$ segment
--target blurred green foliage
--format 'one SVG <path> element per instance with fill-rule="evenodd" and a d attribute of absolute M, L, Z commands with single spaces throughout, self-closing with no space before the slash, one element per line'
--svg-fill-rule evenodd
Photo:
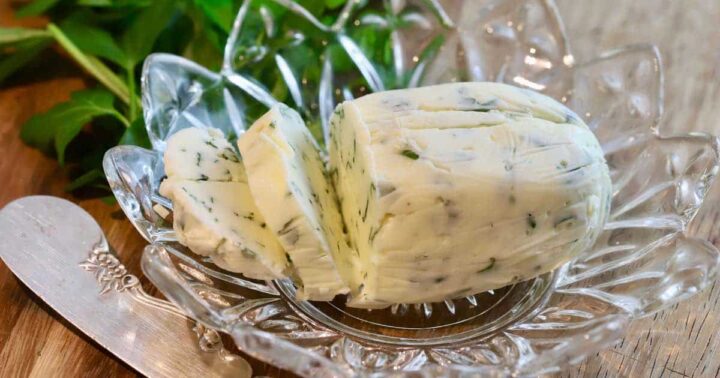
<path fill-rule="evenodd" d="M 56 156 L 61 165 L 67 165 L 73 179 L 67 190 L 89 187 L 108 189 L 101 168 L 102 155 L 106 149 L 118 144 L 149 145 L 142 118 L 139 84 L 142 63 L 147 55 L 157 52 L 181 55 L 217 72 L 221 66 L 224 47 L 242 0 L 37 0 L 16 11 L 16 17 L 43 15 L 51 22 L 44 29 L 0 28 L 0 83 L 35 59 L 49 46 L 57 46 L 98 82 L 98 88 L 76 92 L 70 100 L 32 118 L 24 125 L 21 135 L 26 143 Z M 293 100 L 275 57 L 278 52 L 287 62 L 294 76 L 301 79 L 305 86 L 319 82 L 324 54 L 328 54 L 334 73 L 356 72 L 355 64 L 334 34 L 322 30 L 301 16 L 280 4 L 289 0 L 251 0 L 232 61 L 233 69 L 261 83 L 277 100 L 291 104 Z M 394 15 L 382 2 L 356 1 L 350 28 L 344 31 L 374 64 L 376 70 L 388 88 L 404 85 L 409 77 L 395 77 L 390 32 L 406 23 L 401 15 Z M 331 27 L 346 4 L 346 0 L 296 0 L 324 26 Z M 356 93 L 366 91 L 364 78 L 356 73 L 348 75 L 344 87 Z M 268 30 L 263 20 L 263 11 L 274 20 L 275 30 Z M 249 109 L 249 116 L 259 116 L 262 108 Z M 318 137 L 320 125 L 310 124 L 311 131 Z M 360 23 L 361 17 L 371 21 Z M 429 47 L 437 49 L 437 42 Z"/>

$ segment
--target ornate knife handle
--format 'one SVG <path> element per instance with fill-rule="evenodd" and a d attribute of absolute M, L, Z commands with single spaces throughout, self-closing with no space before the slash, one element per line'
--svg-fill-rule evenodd
<path fill-rule="evenodd" d="M 112 291 L 120 293 L 129 292 L 131 298 L 140 304 L 148 306 L 182 318 L 192 320 L 194 324 L 193 330 L 198 338 L 198 345 L 202 351 L 220 354 L 224 358 L 238 358 L 225 349 L 218 331 L 200 324 L 189 318 L 176 306 L 171 302 L 154 297 L 146 293 L 137 277 L 129 273 L 124 265 L 111 252 L 106 240 L 102 238 L 93 248 L 89 254 L 88 258 L 78 265 L 84 270 L 93 273 L 100 288 L 99 295 L 104 295 Z"/>

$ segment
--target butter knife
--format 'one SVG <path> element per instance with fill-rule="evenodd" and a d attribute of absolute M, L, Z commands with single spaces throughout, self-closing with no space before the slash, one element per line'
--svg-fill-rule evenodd
<path fill-rule="evenodd" d="M 251 377 L 251 368 L 245 360 L 225 350 L 217 333 L 198 324 L 187 318 L 172 303 L 150 296 L 144 292 L 136 276 L 130 274 L 112 253 L 98 224 L 91 216 L 75 204 L 59 198 L 46 196 L 34 196 L 18 199 L 0 210 L 0 257 L 19 279 L 53 309 L 100 345 L 144 375 L 152 377 Z"/>

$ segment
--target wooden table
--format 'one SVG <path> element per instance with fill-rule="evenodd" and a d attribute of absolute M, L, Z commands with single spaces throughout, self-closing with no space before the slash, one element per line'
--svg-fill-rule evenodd
<path fill-rule="evenodd" d="M 605 50 L 631 43 L 654 42 L 660 46 L 666 70 L 666 113 L 661 127 L 664 132 L 701 131 L 720 133 L 720 1 L 637 0 L 587 1 L 557 0 L 576 56 L 583 60 Z M 32 77 L 26 73 L 25 79 L 0 89 L 0 177 L 4 178 L 0 191 L 0 207 L 18 197 L 34 194 L 51 194 L 73 200 L 95 217 L 124 262 L 135 272 L 139 272 L 138 261 L 144 243 L 116 205 L 110 206 L 98 200 L 72 197 L 62 190 L 66 182 L 64 171 L 53 160 L 23 145 L 18 138 L 19 126 L 33 114 L 47 109 L 57 102 L 67 98 L 70 92 L 87 84 L 77 69 L 54 54 L 49 54 Z M 720 327 L 720 288 L 713 287 L 685 302 L 651 317 L 634 322 L 627 337 L 614 347 L 561 374 L 561 376 L 694 377 L 720 377 L 720 337 L 716 335 Z M 0 262 L 0 377 L 31 376 L 135 376 L 135 372 L 92 343 L 40 302 Z M 286 374 L 255 361 L 253 365 L 257 374 L 275 376 Z M 0 7 L 0 25 L 14 24 L 5 1 Z M 711 206 L 703 211 L 714 216 L 720 206 Z M 720 199 L 720 189 L 714 187 L 712 203 Z"/>

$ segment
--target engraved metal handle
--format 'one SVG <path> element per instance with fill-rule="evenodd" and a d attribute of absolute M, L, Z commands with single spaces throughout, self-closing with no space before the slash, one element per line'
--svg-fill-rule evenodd
<path fill-rule="evenodd" d="M 143 288 L 137 276 L 130 274 L 125 267 L 111 252 L 105 239 L 101 238 L 89 254 L 88 258 L 78 265 L 84 270 L 93 273 L 100 288 L 100 296 L 112 291 L 120 293 L 127 292 L 131 294 L 131 298 L 142 305 L 148 306 L 185 319 L 189 319 L 184 312 L 172 303 L 149 295 Z M 193 328 L 198 338 L 198 344 L 201 350 L 221 354 L 224 359 L 239 358 L 230 353 L 224 348 L 220 335 L 217 330 L 195 323 Z"/>

